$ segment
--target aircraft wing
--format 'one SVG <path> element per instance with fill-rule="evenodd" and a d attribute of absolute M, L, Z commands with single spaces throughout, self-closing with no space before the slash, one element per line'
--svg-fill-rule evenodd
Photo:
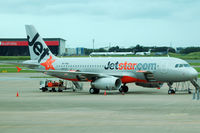
<path fill-rule="evenodd" d="M 77 71 L 72 71 L 56 70 L 45 70 L 37 69 L 33 69 L 31 70 L 42 72 L 45 74 L 53 76 L 60 78 L 66 79 L 64 78 L 67 77 L 72 77 L 76 78 L 81 81 L 91 80 L 96 78 L 113 76 L 115 77 L 119 77 L 119 78 L 123 76 L 123 75 L 116 74 L 112 75 L 103 73 L 85 72 Z"/>
<path fill-rule="evenodd" d="M 22 61 L 0 61 L 0 63 L 5 64 L 9 64 L 22 66 L 27 67 L 33 69 L 41 65 L 37 63 L 29 63 Z"/>
<path fill-rule="evenodd" d="M 14 61 L 10 62 L 12 61 L 5 62 L 7 61 L 4 61 L 0 62 L 1 63 L 6 64 L 10 64 L 22 66 L 29 68 L 27 69 L 22 69 L 25 70 L 30 70 L 34 71 L 43 72 L 45 74 L 60 78 L 63 78 L 70 77 L 79 79 L 80 81 L 91 80 L 94 78 L 105 77 L 111 76 L 118 77 L 119 77 L 119 78 L 123 76 L 123 75 L 115 73 L 109 74 L 100 73 L 90 72 L 74 71 L 57 70 L 51 70 L 39 69 L 37 68 L 41 65 L 40 64 L 33 62 L 29 63 L 31 62 L 21 61 Z M 17 68 L 19 72 L 21 70 L 18 66 Z"/>

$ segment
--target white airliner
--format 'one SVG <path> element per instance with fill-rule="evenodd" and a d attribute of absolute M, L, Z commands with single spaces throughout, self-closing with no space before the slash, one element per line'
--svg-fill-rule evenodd
<path fill-rule="evenodd" d="M 132 52 L 93 52 L 88 56 L 102 55 L 103 56 L 116 55 L 123 55 L 121 56 L 130 55 L 134 55 L 134 53 Z"/>
<path fill-rule="evenodd" d="M 190 81 L 195 81 L 198 75 L 197 71 L 193 68 L 185 61 L 177 58 L 167 57 L 97 57 L 75 58 L 59 58 L 53 55 L 45 43 L 42 38 L 36 30 L 33 25 L 25 25 L 28 40 L 31 59 L 23 62 L 22 65 L 30 68 L 30 69 L 42 72 L 48 75 L 54 76 L 62 79 L 80 82 L 84 81 L 91 82 L 91 87 L 89 91 L 92 94 L 98 94 L 100 90 L 118 90 L 121 92 L 128 92 L 128 87 L 125 85 L 128 83 L 134 83 L 139 86 L 160 88 L 163 83 L 168 83 L 169 89 L 168 93 L 173 92 L 172 86 L 173 82 Z"/>
<path fill-rule="evenodd" d="M 136 55 L 150 55 L 151 54 L 151 50 L 150 48 L 148 52 L 136 52 L 135 56 Z"/>

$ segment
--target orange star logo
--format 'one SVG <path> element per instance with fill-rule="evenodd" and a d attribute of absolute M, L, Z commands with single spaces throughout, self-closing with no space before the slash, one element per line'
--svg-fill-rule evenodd
<path fill-rule="evenodd" d="M 50 58 L 46 60 L 47 61 L 40 64 L 40 65 L 44 66 L 46 70 L 53 69 L 51 70 L 55 70 L 55 69 L 52 64 L 52 63 L 56 61 L 54 60 L 52 60 L 52 56 L 50 56 Z"/>

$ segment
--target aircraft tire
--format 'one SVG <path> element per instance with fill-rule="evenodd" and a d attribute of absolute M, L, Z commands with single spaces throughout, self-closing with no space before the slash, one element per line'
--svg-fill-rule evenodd
<path fill-rule="evenodd" d="M 95 94 L 95 92 L 94 88 L 90 88 L 89 92 L 91 93 L 89 94 Z"/>
<path fill-rule="evenodd" d="M 99 94 L 100 90 L 99 89 L 95 89 L 95 94 Z"/>
<path fill-rule="evenodd" d="M 122 93 L 123 89 L 122 91 L 122 86 L 119 90 L 120 93 Z"/>
<path fill-rule="evenodd" d="M 95 88 L 90 88 L 89 92 L 91 93 L 89 94 L 99 94 L 100 90 Z"/>
<path fill-rule="evenodd" d="M 168 94 L 171 94 L 171 90 L 168 90 Z"/>
<path fill-rule="evenodd" d="M 119 92 L 123 93 L 121 92 L 123 92 L 127 93 L 125 92 L 128 92 L 128 86 L 121 86 L 121 89 L 120 87 Z"/>
<path fill-rule="evenodd" d="M 172 89 L 172 94 L 175 94 L 175 90 Z"/>
<path fill-rule="evenodd" d="M 128 86 L 124 86 L 123 89 L 126 94 L 128 91 Z"/>
<path fill-rule="evenodd" d="M 188 92 L 188 94 L 191 94 L 192 93 L 189 87 Z"/>
<path fill-rule="evenodd" d="M 171 89 L 169 91 L 168 89 L 168 94 L 175 94 L 175 90 Z"/>

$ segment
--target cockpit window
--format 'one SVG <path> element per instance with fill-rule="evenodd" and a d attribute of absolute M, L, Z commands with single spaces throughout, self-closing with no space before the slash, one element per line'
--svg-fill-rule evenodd
<path fill-rule="evenodd" d="M 184 64 L 184 67 L 190 67 L 190 65 L 188 64 Z"/>
<path fill-rule="evenodd" d="M 176 64 L 175 67 L 176 68 L 180 65 L 178 64 Z"/>
<path fill-rule="evenodd" d="M 188 64 L 177 64 L 176 63 L 175 68 L 187 67 L 190 67 L 190 65 Z"/>

